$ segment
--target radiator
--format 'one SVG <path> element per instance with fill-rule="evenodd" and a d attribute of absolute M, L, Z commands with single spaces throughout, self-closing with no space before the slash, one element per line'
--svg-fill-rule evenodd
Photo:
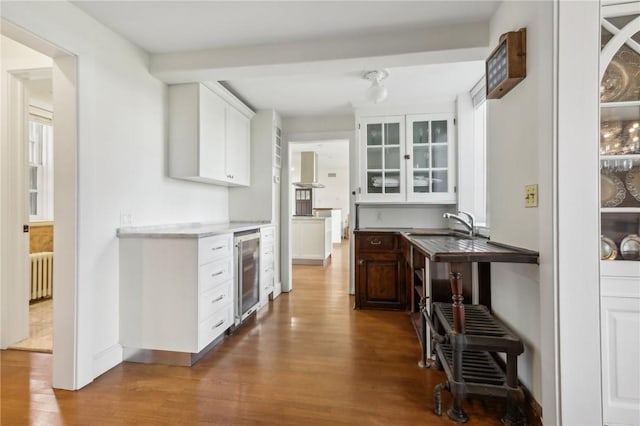
<path fill-rule="evenodd" d="M 30 253 L 31 267 L 31 277 L 30 300 L 31 301 L 52 297 L 53 277 L 53 252 Z"/>

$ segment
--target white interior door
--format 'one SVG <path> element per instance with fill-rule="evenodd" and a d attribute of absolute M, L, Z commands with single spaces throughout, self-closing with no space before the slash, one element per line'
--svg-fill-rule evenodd
<path fill-rule="evenodd" d="M 12 245 L 2 247 L 0 271 L 2 280 L 1 330 L 0 345 L 3 349 L 28 337 L 29 298 L 28 291 L 29 234 L 23 227 L 29 224 L 27 166 L 27 106 L 25 90 L 21 80 L 7 71 L 2 77 L 2 86 L 8 88 L 1 100 L 5 107 L 1 127 L 6 130 L 0 136 L 1 190 L 2 209 L 0 230 L 3 242 L 14 241 Z"/>

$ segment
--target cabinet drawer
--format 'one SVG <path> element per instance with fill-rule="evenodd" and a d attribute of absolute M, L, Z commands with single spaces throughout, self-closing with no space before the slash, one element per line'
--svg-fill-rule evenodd
<path fill-rule="evenodd" d="M 396 235 L 390 233 L 388 234 L 362 234 L 358 236 L 358 246 L 359 250 L 364 251 L 394 250 L 397 248 L 396 239 L 397 239 Z"/>
<path fill-rule="evenodd" d="M 233 234 L 225 234 L 223 235 L 218 235 L 209 237 L 201 238 L 198 246 L 199 254 L 199 265 L 202 265 L 217 259 L 229 256 L 229 258 L 233 256 Z"/>
<path fill-rule="evenodd" d="M 231 304 L 231 281 L 228 281 L 206 292 L 199 295 L 198 300 L 198 317 L 199 321 L 204 320 L 223 308 L 225 308 Z"/>
<path fill-rule="evenodd" d="M 223 334 L 233 323 L 233 319 L 232 306 L 230 305 L 220 310 L 210 317 L 200 322 L 198 326 L 198 352 L 215 339 Z"/>
<path fill-rule="evenodd" d="M 207 291 L 211 290 L 219 284 L 227 281 L 233 278 L 233 258 L 225 258 L 203 265 L 199 267 L 199 275 L 198 282 L 200 294 Z"/>

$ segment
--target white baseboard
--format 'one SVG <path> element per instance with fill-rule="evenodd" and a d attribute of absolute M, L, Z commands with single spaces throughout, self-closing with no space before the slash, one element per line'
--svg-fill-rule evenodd
<path fill-rule="evenodd" d="M 94 374 L 94 378 L 96 378 L 112 368 L 118 365 L 123 362 L 123 349 L 120 344 L 116 344 L 111 347 L 106 349 L 95 355 L 93 360 Z"/>

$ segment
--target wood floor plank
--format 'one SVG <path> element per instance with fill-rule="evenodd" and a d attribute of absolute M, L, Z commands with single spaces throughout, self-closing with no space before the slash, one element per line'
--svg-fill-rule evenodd
<path fill-rule="evenodd" d="M 432 389 L 445 379 L 444 373 L 417 367 L 420 349 L 408 316 L 403 312 L 353 311 L 353 297 L 348 295 L 348 246 L 346 242 L 334 249 L 331 264 L 325 268 L 317 266 L 295 266 L 293 270 L 293 291 L 281 296 L 191 368 L 127 363 L 117 366 L 80 391 L 74 392 L 51 389 L 51 355 L 8 350 L 1 353 L 0 420 L 1 425 L 126 425 L 194 425 L 203 424 L 226 425 L 454 425 L 449 419 L 433 415 Z M 475 401 L 464 405 L 470 417 L 469 425 L 499 425 L 500 410 Z M 450 399 L 445 391 L 442 406 L 447 409 Z"/>

